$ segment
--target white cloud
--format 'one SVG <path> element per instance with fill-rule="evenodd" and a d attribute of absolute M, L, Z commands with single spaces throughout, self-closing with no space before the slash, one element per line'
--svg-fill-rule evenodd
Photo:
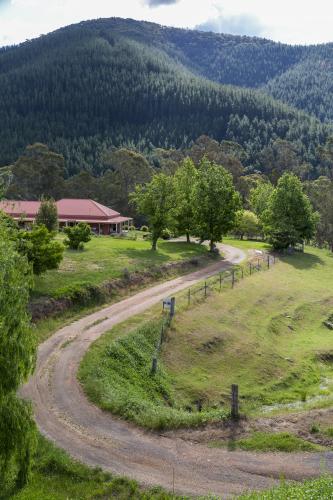
<path fill-rule="evenodd" d="M 93 0 L 12 0 L 0 0 L 0 44 L 17 43 L 66 25 L 88 19 L 103 17 L 128 17 L 140 20 L 146 20 L 171 26 L 192 28 L 198 25 L 215 26 L 215 30 L 221 30 L 252 34 L 257 34 L 279 41 L 290 43 L 319 43 L 333 40 L 332 24 L 333 14 L 333 2 L 329 0 L 318 0 L 314 2 L 301 0 L 237 0 Z"/>
<path fill-rule="evenodd" d="M 217 17 L 209 19 L 203 23 L 196 26 L 196 29 L 203 31 L 211 31 L 217 33 L 225 33 L 237 35 L 259 36 L 264 33 L 264 27 L 256 17 L 251 15 L 245 14 L 241 14 L 239 15 L 227 16 L 221 15 Z"/>

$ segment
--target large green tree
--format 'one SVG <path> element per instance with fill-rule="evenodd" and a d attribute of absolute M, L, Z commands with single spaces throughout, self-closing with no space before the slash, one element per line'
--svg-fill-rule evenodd
<path fill-rule="evenodd" d="M 269 205 L 271 196 L 274 190 L 273 185 L 269 182 L 259 181 L 256 187 L 250 191 L 249 200 L 251 208 L 260 219 L 262 218 L 263 214 L 267 209 Z"/>
<path fill-rule="evenodd" d="M 173 213 L 173 223 L 178 234 L 186 234 L 187 242 L 190 242 L 190 235 L 194 233 L 195 227 L 194 193 L 194 191 L 198 176 L 198 171 L 191 159 L 187 158 L 183 162 L 174 175 L 174 183 L 175 205 Z"/>
<path fill-rule="evenodd" d="M 163 231 L 173 224 L 172 211 L 175 205 L 175 197 L 173 191 L 173 178 L 163 173 L 155 174 L 150 182 L 143 185 L 137 185 L 135 190 L 131 196 L 131 201 L 136 207 L 139 213 L 143 215 L 147 218 L 152 236 L 152 250 L 156 251 L 158 238 L 160 238 Z"/>
<path fill-rule="evenodd" d="M 31 413 L 30 405 L 16 397 L 16 393 L 21 384 L 25 381 L 34 368 L 36 353 L 36 340 L 30 325 L 27 310 L 29 291 L 32 282 L 31 269 L 26 258 L 18 253 L 14 242 L 8 234 L 7 228 L 0 222 L 0 481 L 1 497 L 9 498 L 11 489 L 23 486 L 28 481 L 31 465 L 31 461 L 35 446 L 35 427 Z"/>
<path fill-rule="evenodd" d="M 320 178 L 312 182 L 305 183 L 305 189 L 314 207 L 318 212 L 320 216 L 316 229 L 316 233 L 315 238 L 318 245 L 323 246 L 328 245 L 333 253 L 333 184 L 332 180 L 326 177 L 320 177 Z"/>
<path fill-rule="evenodd" d="M 264 215 L 265 232 L 270 242 L 275 249 L 285 249 L 289 247 L 294 247 L 297 243 L 301 243 L 312 238 L 314 234 L 318 218 L 316 213 L 315 213 L 308 197 L 303 191 L 302 182 L 293 174 L 289 173 L 285 173 L 279 180 L 276 188 L 271 196 L 268 208 Z"/>
<path fill-rule="evenodd" d="M 209 161 L 206 157 L 201 161 L 198 173 L 198 179 L 195 185 L 194 192 L 195 219 L 196 225 L 196 232 L 202 240 L 209 240 L 210 244 L 210 250 L 213 251 L 216 242 L 220 241 L 224 235 L 228 233 L 233 227 L 235 223 L 237 211 L 241 208 L 240 195 L 236 191 L 233 184 L 232 175 L 221 166 Z"/>

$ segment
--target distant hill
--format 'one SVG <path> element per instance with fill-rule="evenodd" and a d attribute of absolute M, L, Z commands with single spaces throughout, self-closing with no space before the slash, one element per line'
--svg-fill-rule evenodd
<path fill-rule="evenodd" d="M 294 47 L 256 38 L 229 36 L 163 27 L 150 23 L 119 19 L 103 19 L 73 25 L 21 45 L 0 49 L 0 166 L 12 163 L 28 143 L 44 142 L 65 155 L 69 175 L 86 168 L 96 173 L 101 168 L 100 159 L 105 149 L 113 145 L 134 145 L 142 149 L 156 147 L 186 147 L 201 134 L 206 134 L 218 140 L 229 139 L 239 142 L 246 149 L 248 165 L 258 165 L 261 151 L 276 138 L 286 139 L 294 143 L 299 155 L 304 161 L 317 164 L 317 145 L 324 143 L 331 132 L 330 128 L 302 110 L 312 113 L 324 121 L 331 119 L 331 95 L 321 95 L 319 89 L 330 89 L 329 70 L 330 46 L 309 47 Z M 317 51 L 321 51 L 323 59 L 315 66 L 311 65 Z M 296 85 L 302 85 L 307 99 L 302 99 Z M 274 99 L 269 94 L 299 108 L 298 110 Z"/>

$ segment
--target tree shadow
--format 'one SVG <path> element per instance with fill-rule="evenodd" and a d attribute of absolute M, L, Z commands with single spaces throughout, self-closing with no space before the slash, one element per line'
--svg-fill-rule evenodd
<path fill-rule="evenodd" d="M 287 263 L 295 268 L 300 270 L 312 268 L 316 266 L 325 264 L 324 260 L 320 257 L 316 255 L 305 252 L 303 253 L 295 253 L 291 255 L 279 255 L 279 259 L 283 262 Z"/>
<path fill-rule="evenodd" d="M 132 260 L 141 261 L 149 261 L 153 264 L 165 263 L 174 260 L 173 256 L 177 254 L 179 255 L 179 260 L 188 258 L 189 259 L 202 255 L 206 252 L 203 250 L 202 252 L 198 251 L 198 244 L 189 244 L 181 242 L 177 243 L 169 242 L 163 242 L 163 248 L 160 250 L 154 251 L 149 248 L 145 249 L 138 249 L 132 248 L 122 249 L 118 252 L 123 256 L 125 256 Z"/>

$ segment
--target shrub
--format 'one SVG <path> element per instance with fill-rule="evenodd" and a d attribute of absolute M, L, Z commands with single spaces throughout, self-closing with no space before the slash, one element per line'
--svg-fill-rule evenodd
<path fill-rule="evenodd" d="M 91 241 L 91 229 L 89 225 L 82 222 L 72 227 L 69 226 L 65 227 L 64 231 L 68 239 L 65 240 L 65 245 L 74 250 L 82 250 L 85 242 Z"/>
<path fill-rule="evenodd" d="M 166 229 L 163 230 L 161 234 L 161 238 L 165 240 L 167 240 L 171 239 L 173 235 L 172 234 L 170 230 L 166 228 Z"/>
<path fill-rule="evenodd" d="M 144 225 L 142 227 L 141 225 L 140 231 L 144 232 L 148 232 L 149 230 L 148 226 Z"/>

